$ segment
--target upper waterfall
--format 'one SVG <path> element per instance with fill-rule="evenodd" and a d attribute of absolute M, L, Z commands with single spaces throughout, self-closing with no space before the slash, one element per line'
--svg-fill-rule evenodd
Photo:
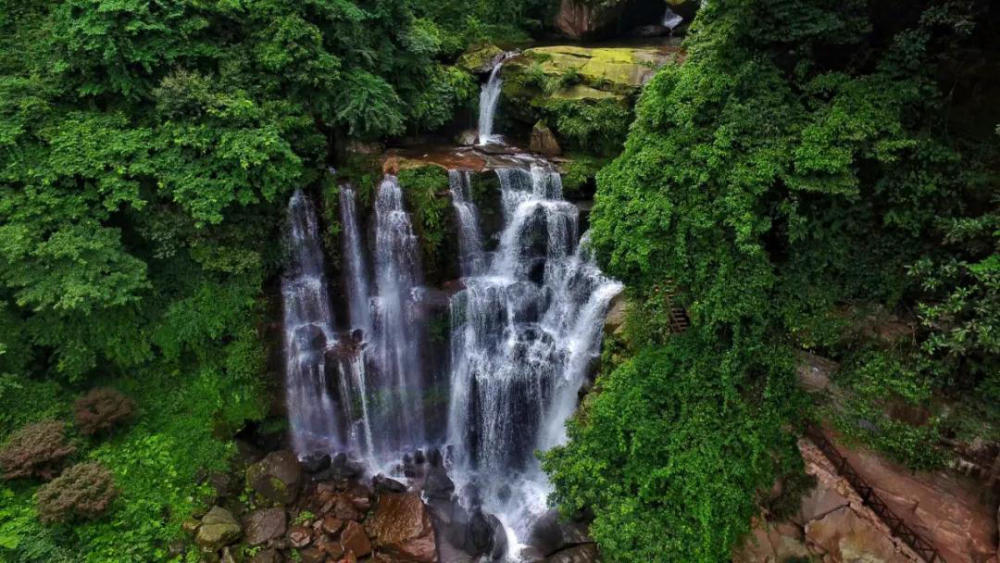
<path fill-rule="evenodd" d="M 478 125 L 479 145 L 485 145 L 499 142 L 499 137 L 494 135 L 493 130 L 495 115 L 501 92 L 502 80 L 500 76 L 500 72 L 503 64 L 512 54 L 504 53 L 497 57 L 488 79 L 482 87 L 480 97 Z"/>

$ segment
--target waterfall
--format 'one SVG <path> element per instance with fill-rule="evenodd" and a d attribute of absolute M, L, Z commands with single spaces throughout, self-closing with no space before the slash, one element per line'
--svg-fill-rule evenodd
<path fill-rule="evenodd" d="M 342 237 L 342 249 L 345 265 L 345 288 L 347 293 L 350 324 L 353 331 L 360 331 L 360 336 L 364 340 L 371 338 L 372 327 L 369 279 L 362 251 L 362 239 L 357 212 L 356 195 L 352 187 L 348 185 L 342 185 L 339 189 L 340 216 L 343 230 Z M 369 459 L 374 459 L 376 452 L 373 437 L 373 426 L 369 404 L 369 395 L 368 372 L 365 359 L 366 354 L 363 345 L 350 361 L 349 368 L 360 409 L 360 418 L 356 423 L 361 426 L 354 433 L 363 435 L 363 442 L 359 438 L 354 440 L 355 445 L 364 443 L 364 452 Z"/>
<path fill-rule="evenodd" d="M 683 17 L 671 10 L 669 6 L 667 6 L 662 20 L 662 25 L 672 31 L 683 22 Z"/>
<path fill-rule="evenodd" d="M 339 192 L 340 214 L 343 231 L 342 238 L 342 249 L 346 270 L 346 285 L 351 329 L 361 329 L 365 338 L 369 338 L 372 329 L 369 282 L 362 252 L 362 238 L 357 213 L 355 192 L 349 185 L 342 185 Z"/>
<path fill-rule="evenodd" d="M 458 236 L 459 240 L 460 261 L 462 274 L 468 276 L 478 273 L 482 270 L 484 257 L 483 255 L 482 238 L 478 222 L 478 214 L 475 206 L 471 199 L 471 188 L 470 173 L 466 171 L 452 170 L 449 173 L 449 187 L 458 222 L 459 230 Z"/>
<path fill-rule="evenodd" d="M 288 239 L 291 258 L 289 266 L 281 281 L 284 317 L 284 339 L 286 362 L 286 394 L 294 449 L 301 455 L 317 450 L 327 450 L 341 446 L 338 429 L 344 420 L 331 395 L 326 376 L 330 350 L 338 343 L 333 330 L 333 317 L 327 291 L 323 257 L 315 212 L 311 203 L 301 191 L 295 191 L 288 206 Z"/>
<path fill-rule="evenodd" d="M 495 114 L 501 92 L 502 81 L 499 74 L 507 53 L 499 57 L 494 66 L 487 81 L 481 89 L 478 124 L 479 144 L 484 145 L 499 142 L 499 138 L 493 135 L 493 127 Z"/>
<path fill-rule="evenodd" d="M 535 165 L 530 169 L 498 169 L 504 218 L 499 247 L 482 271 L 473 270 L 463 278 L 465 288 L 451 299 L 451 394 L 448 437 L 459 477 L 484 484 L 483 505 L 499 515 L 521 535 L 544 508 L 548 485 L 533 454 L 536 449 L 546 449 L 565 441 L 564 423 L 575 408 L 578 392 L 587 376 L 589 364 L 598 356 L 603 319 L 611 299 L 622 289 L 620 284 L 603 276 L 592 260 L 584 236 L 578 245 L 578 209 L 561 198 L 561 177 L 556 173 Z M 456 207 L 473 205 L 463 197 Z"/>
<path fill-rule="evenodd" d="M 312 203 L 298 190 L 288 204 L 290 261 L 282 280 L 289 414 L 296 453 L 346 451 L 363 456 L 374 470 L 397 467 L 402 455 L 415 449 L 440 445 L 433 410 L 438 378 L 445 375 L 446 465 L 465 501 L 478 504 L 504 522 L 515 550 L 517 537 L 525 538 L 537 517 L 545 511 L 550 486 L 533 453 L 566 442 L 565 423 L 577 406 L 578 394 L 599 354 L 604 318 L 609 303 L 623 287 L 602 274 L 591 256 L 586 233 L 580 234 L 578 207 L 563 199 L 561 176 L 544 165 L 499 169 L 501 229 L 487 246 L 469 171 L 449 171 L 449 188 L 456 220 L 462 288 L 444 302 L 444 294 L 424 300 L 432 292 L 423 286 L 419 243 L 403 201 L 403 190 L 395 176 L 385 175 L 375 195 L 370 272 L 356 194 L 350 186 L 341 186 L 339 195 L 345 291 L 350 333 L 337 336 L 325 277 L 320 233 Z M 450 322 L 448 361 L 442 374 L 428 356 L 428 308 L 447 304 Z"/>
<path fill-rule="evenodd" d="M 401 188 L 395 176 L 387 175 L 379 187 L 375 203 L 376 229 L 375 267 L 376 279 L 375 314 L 372 346 L 373 364 L 378 393 L 376 397 L 378 412 L 373 428 L 377 452 L 398 452 L 423 446 L 425 432 L 422 407 L 423 367 L 419 352 L 422 341 L 422 329 L 417 309 L 422 278 L 418 242 L 403 204 Z"/>

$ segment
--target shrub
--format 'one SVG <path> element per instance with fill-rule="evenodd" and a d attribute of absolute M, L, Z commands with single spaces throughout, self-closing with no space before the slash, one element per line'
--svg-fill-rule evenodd
<path fill-rule="evenodd" d="M 134 414 L 135 406 L 134 401 L 113 388 L 95 388 L 75 401 L 74 407 L 76 423 L 83 434 L 92 435 L 107 430 L 129 419 Z"/>
<path fill-rule="evenodd" d="M 71 521 L 77 519 L 93 519 L 104 513 L 117 494 L 111 471 L 95 461 L 72 466 L 57 478 L 41 487 L 38 491 L 36 499 L 39 517 L 43 523 L 49 524 L 57 522 Z"/>
<path fill-rule="evenodd" d="M 0 467 L 2 467 L 4 479 L 34 476 L 49 480 L 57 475 L 64 459 L 75 452 L 75 447 L 66 442 L 64 423 L 57 421 L 44 421 L 25 426 L 14 433 L 0 451 Z"/>

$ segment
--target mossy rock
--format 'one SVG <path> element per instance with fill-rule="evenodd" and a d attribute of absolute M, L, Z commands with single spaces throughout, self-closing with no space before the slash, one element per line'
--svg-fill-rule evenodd
<path fill-rule="evenodd" d="M 503 68 L 502 105 L 499 114 L 507 131 L 529 131 L 532 125 L 541 119 L 549 124 L 565 148 L 593 154 L 609 154 L 619 152 L 631 120 L 631 108 L 642 86 L 661 66 L 679 60 L 679 51 L 669 47 L 609 47 L 591 48 L 573 45 L 531 48 L 506 63 Z"/>
<path fill-rule="evenodd" d="M 527 71 L 536 64 L 547 77 L 558 79 L 568 73 L 578 74 L 582 83 L 605 92 L 627 95 L 633 94 L 663 65 L 677 59 L 678 50 L 665 47 L 607 47 L 593 48 L 571 45 L 530 48 L 506 63 L 502 72 L 505 79 Z"/>
<path fill-rule="evenodd" d="M 215 506 L 203 517 L 196 536 L 196 541 L 205 551 L 214 552 L 226 545 L 230 544 L 239 539 L 242 533 L 242 528 L 237 520 L 228 510 Z"/>
<path fill-rule="evenodd" d="M 302 469 L 294 453 L 285 450 L 269 453 L 264 459 L 248 467 L 246 474 L 247 484 L 261 496 L 277 504 L 288 504 L 293 503 L 298 494 L 300 486 L 303 480 Z"/>
<path fill-rule="evenodd" d="M 505 51 L 496 46 L 491 44 L 469 50 L 460 57 L 455 65 L 469 73 L 478 74 L 489 72 L 492 68 L 493 61 Z"/>

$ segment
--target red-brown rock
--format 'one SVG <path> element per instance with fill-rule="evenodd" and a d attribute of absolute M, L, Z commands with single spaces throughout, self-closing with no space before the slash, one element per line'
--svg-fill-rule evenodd
<path fill-rule="evenodd" d="M 287 526 L 285 509 L 279 507 L 255 511 L 247 517 L 244 523 L 246 543 L 252 546 L 262 544 L 270 540 L 284 535 Z"/>
<path fill-rule="evenodd" d="M 557 29 L 565 35 L 573 39 L 591 38 L 608 27 L 613 27 L 622 12 L 626 7 L 626 2 L 621 0 L 601 3 L 578 0 L 562 0 L 554 22 Z"/>
<path fill-rule="evenodd" d="M 328 534 L 332 535 L 336 535 L 344 525 L 344 521 L 332 515 L 327 515 L 321 520 L 322 530 Z"/>
<path fill-rule="evenodd" d="M 872 486 L 888 507 L 918 533 L 922 535 L 938 549 L 944 559 L 949 562 L 981 562 L 997 556 L 997 530 L 996 509 L 985 501 L 982 494 L 982 484 L 971 478 L 949 470 L 930 472 L 913 472 L 871 451 L 859 448 L 848 449 L 837 443 L 838 448 L 858 474 Z"/>
<path fill-rule="evenodd" d="M 303 549 L 298 553 L 300 554 L 302 563 L 323 563 L 326 559 L 326 553 L 315 547 L 311 547 L 309 548 Z"/>
<path fill-rule="evenodd" d="M 437 555 L 432 522 L 424 504 L 416 493 L 382 493 L 379 497 L 374 513 L 366 523 L 366 527 L 379 551 L 403 560 L 425 563 L 437 562 Z"/>
<path fill-rule="evenodd" d="M 808 440 L 800 440 L 799 444 L 808 473 L 817 477 L 817 486 L 802 499 L 799 512 L 789 524 L 758 522 L 752 537 L 734 552 L 733 560 L 739 563 L 779 561 L 786 557 L 800 555 L 802 542 L 813 554 L 821 555 L 823 561 L 901 562 L 918 560 L 918 556 L 890 531 L 889 527 L 863 501 L 856 491 L 836 470 L 831 462 Z M 979 498 L 977 483 L 953 471 L 913 473 L 868 450 L 835 444 L 836 448 L 893 512 L 934 546 L 948 562 L 975 563 L 996 563 L 996 523 L 993 510 Z"/>
<path fill-rule="evenodd" d="M 329 536 L 323 535 L 313 543 L 315 547 L 324 553 L 329 557 L 334 559 L 338 559 L 344 555 L 345 551 L 343 547 L 339 541 L 331 539 Z"/>
<path fill-rule="evenodd" d="M 289 532 L 288 537 L 291 545 L 296 548 L 302 548 L 310 544 L 312 540 L 312 532 L 310 528 L 303 526 L 293 526 Z"/>
<path fill-rule="evenodd" d="M 534 125 L 530 135 L 529 150 L 548 156 L 557 156 L 562 154 L 562 150 L 552 130 L 544 122 L 540 121 Z"/>
<path fill-rule="evenodd" d="M 354 521 L 349 521 L 341 534 L 340 543 L 344 550 L 362 558 L 371 553 L 372 549 L 372 544 L 361 525 Z"/>
<path fill-rule="evenodd" d="M 358 521 L 362 519 L 364 514 L 356 508 L 350 497 L 345 494 L 341 494 L 336 498 L 335 503 L 330 513 L 337 518 L 341 520 L 349 520 Z"/>

